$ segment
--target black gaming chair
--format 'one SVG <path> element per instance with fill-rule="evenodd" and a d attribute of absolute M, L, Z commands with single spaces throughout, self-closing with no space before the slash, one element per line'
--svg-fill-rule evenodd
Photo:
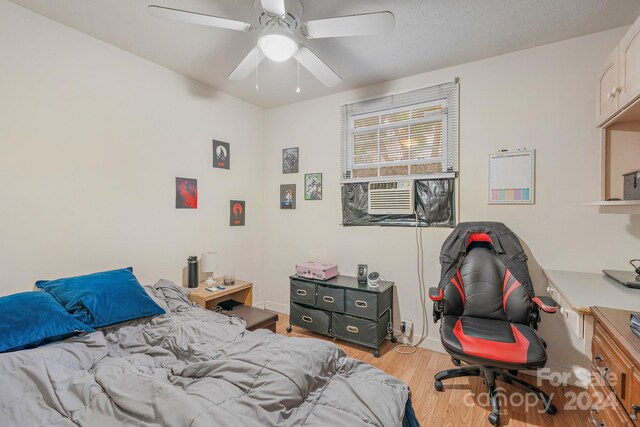
<path fill-rule="evenodd" d="M 461 360 L 469 365 L 444 371 L 435 374 L 435 387 L 437 391 L 444 391 L 443 379 L 470 376 L 482 376 L 489 392 L 491 407 L 489 422 L 496 426 L 500 425 L 500 411 L 496 390 L 496 380 L 511 384 L 527 392 L 535 394 L 542 401 L 545 411 L 553 416 L 557 411 L 549 396 L 534 386 L 516 377 L 517 371 L 542 368 L 546 362 L 546 344 L 536 333 L 540 310 L 553 314 L 558 308 L 557 303 L 550 297 L 535 297 L 526 262 L 527 258 L 516 236 L 502 222 L 459 223 L 443 245 L 440 260 L 442 267 L 441 280 L 437 288 L 430 288 L 429 297 L 434 303 L 434 321 L 442 320 L 440 329 L 442 345 L 452 357 L 453 365 L 460 366 Z"/>

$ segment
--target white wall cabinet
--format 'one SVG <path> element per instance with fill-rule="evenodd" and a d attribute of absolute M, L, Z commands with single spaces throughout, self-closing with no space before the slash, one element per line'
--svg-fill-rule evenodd
<path fill-rule="evenodd" d="M 619 66 L 619 54 L 618 45 L 609 56 L 601 68 L 598 79 L 597 92 L 597 121 L 599 124 L 604 122 L 615 114 L 618 110 L 619 104 L 618 100 L 619 98 L 617 90 L 619 88 L 618 84 Z"/>
<path fill-rule="evenodd" d="M 640 18 L 631 27 L 623 38 L 619 46 L 619 83 L 618 87 L 619 91 L 618 100 L 620 109 L 625 107 L 640 95 Z"/>
<path fill-rule="evenodd" d="M 628 30 L 614 50 L 606 59 L 600 69 L 597 82 L 596 117 L 597 126 L 601 128 L 601 199 L 591 204 L 604 207 L 604 213 L 627 213 L 636 214 L 640 213 L 640 200 L 623 200 L 623 174 L 640 169 L 640 17 Z"/>
<path fill-rule="evenodd" d="M 596 119 L 598 127 L 604 127 L 614 120 L 640 98 L 640 17 L 630 28 L 611 54 L 605 60 L 600 70 L 597 83 L 597 106 Z"/>

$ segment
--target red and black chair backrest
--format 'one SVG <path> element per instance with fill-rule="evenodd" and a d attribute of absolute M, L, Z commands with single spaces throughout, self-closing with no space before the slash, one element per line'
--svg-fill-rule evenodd
<path fill-rule="evenodd" d="M 502 223 L 461 223 L 454 230 L 443 246 L 441 257 L 443 272 L 439 286 L 443 293 L 443 315 L 467 316 L 509 321 L 513 323 L 528 324 L 530 320 L 531 299 L 534 295 L 526 263 L 527 259 L 517 237 Z"/>

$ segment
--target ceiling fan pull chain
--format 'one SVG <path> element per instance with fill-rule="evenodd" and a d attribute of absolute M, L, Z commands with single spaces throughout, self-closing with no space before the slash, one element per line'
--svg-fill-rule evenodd
<path fill-rule="evenodd" d="M 259 91 L 259 72 L 260 54 L 262 54 L 258 51 L 256 54 L 256 83 L 255 87 L 256 91 Z"/>
<path fill-rule="evenodd" d="M 300 67 L 299 56 L 299 52 L 300 51 L 296 52 L 297 71 L 297 84 L 296 93 L 300 93 L 301 92 L 300 83 Z"/>

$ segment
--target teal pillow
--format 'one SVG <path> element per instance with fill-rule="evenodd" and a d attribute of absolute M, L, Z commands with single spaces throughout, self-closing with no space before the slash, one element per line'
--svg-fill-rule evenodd
<path fill-rule="evenodd" d="M 64 339 L 81 332 L 93 332 L 92 328 L 80 322 L 73 317 L 51 296 L 44 292 L 32 291 L 0 297 L 0 352 L 4 352 L 36 347 L 43 344 Z"/>
<path fill-rule="evenodd" d="M 50 294 L 76 319 L 95 328 L 107 326 L 143 317 L 165 314 L 164 310 L 151 299 L 133 274 L 131 266 L 129 268 L 108 271 L 79 276 L 46 281 L 42 280 L 36 282 L 36 286 Z"/>

